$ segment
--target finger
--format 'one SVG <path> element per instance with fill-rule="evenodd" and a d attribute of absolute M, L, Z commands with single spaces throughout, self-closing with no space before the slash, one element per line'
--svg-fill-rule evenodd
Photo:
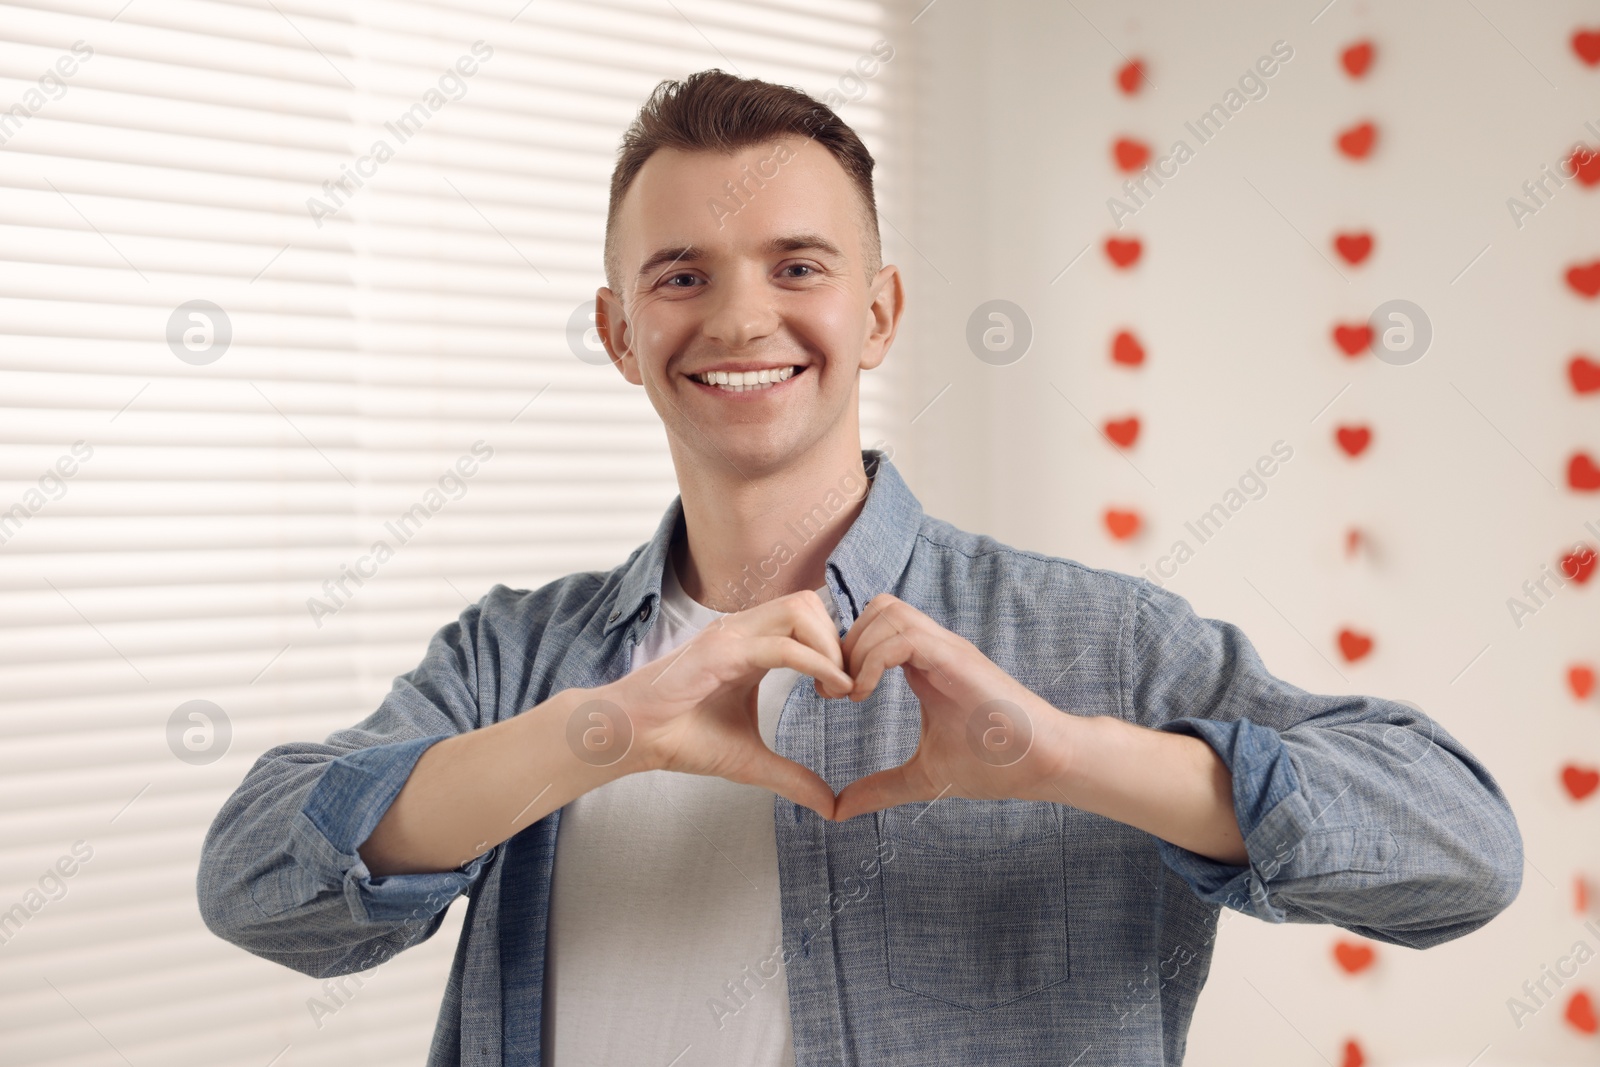
<path fill-rule="evenodd" d="M 729 780 L 763 788 L 814 811 L 825 819 L 833 820 L 835 816 L 835 795 L 825 782 L 811 770 L 758 744 L 759 751 L 752 753 L 749 760 L 736 775 L 730 775 Z"/>
<path fill-rule="evenodd" d="M 853 649 L 860 641 L 863 633 L 877 621 L 884 611 L 894 604 L 904 603 L 890 594 L 884 593 L 872 598 L 867 604 L 841 642 L 842 650 L 847 662 Z"/>
<path fill-rule="evenodd" d="M 815 590 L 807 590 L 785 596 L 734 617 L 751 634 L 789 636 L 812 648 L 842 669 L 844 661 L 836 626 Z"/>
<path fill-rule="evenodd" d="M 918 660 L 918 651 L 908 635 L 889 631 L 871 644 L 859 644 L 852 656 L 852 665 L 849 672 L 854 680 L 848 698 L 857 701 L 864 700 L 874 692 L 884 673 L 891 669 Z"/>
<path fill-rule="evenodd" d="M 808 590 L 797 598 L 800 613 L 795 636 L 822 653 L 835 665 L 842 669 L 845 663 L 836 622 L 815 590 Z"/>
<path fill-rule="evenodd" d="M 893 616 L 892 611 L 899 602 L 885 594 L 873 599 L 841 642 L 841 648 L 844 654 L 844 669 L 853 677 L 858 677 L 860 665 L 866 649 L 888 636 L 898 633 L 904 628 Z"/>
<path fill-rule="evenodd" d="M 922 671 L 937 670 L 936 658 L 948 659 L 946 648 L 951 634 L 922 613 L 900 601 L 884 609 L 862 633 L 847 657 L 846 670 L 856 681 L 850 699 L 863 700 L 874 691 L 884 672 L 895 667 L 909 664 Z"/>
<path fill-rule="evenodd" d="M 905 764 L 869 775 L 850 784 L 836 797 L 833 819 L 840 821 L 903 804 L 935 800 L 939 794 L 930 790 L 925 778 L 916 767 L 916 758 Z"/>
<path fill-rule="evenodd" d="M 834 694 L 847 694 L 855 683 L 842 669 L 816 650 L 792 637 L 773 635 L 741 638 L 736 647 L 742 664 L 749 668 L 775 669 L 785 667 L 814 678 Z"/>
<path fill-rule="evenodd" d="M 927 643 L 920 634 L 946 632 L 938 624 L 916 608 L 887 594 L 882 594 L 868 604 L 869 613 L 865 613 L 841 644 L 845 654 L 846 670 L 854 677 L 859 677 L 859 668 L 865 648 L 882 640 L 889 634 L 909 635 L 914 644 L 920 647 Z"/>

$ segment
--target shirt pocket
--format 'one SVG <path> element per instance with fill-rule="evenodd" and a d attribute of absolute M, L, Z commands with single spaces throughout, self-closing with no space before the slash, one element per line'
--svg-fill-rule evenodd
<path fill-rule="evenodd" d="M 1062 824 L 1059 807 L 1049 802 L 987 801 L 947 798 L 928 805 L 907 805 L 878 813 L 888 981 L 891 986 L 972 1011 L 987 1011 L 1038 993 L 1069 978 L 1069 945 Z"/>

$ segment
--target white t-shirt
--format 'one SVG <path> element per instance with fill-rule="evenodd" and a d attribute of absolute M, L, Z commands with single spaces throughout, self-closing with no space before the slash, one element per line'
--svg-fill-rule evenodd
<path fill-rule="evenodd" d="M 718 778 L 660 770 L 632 774 L 582 795 L 567 805 L 560 815 L 549 916 L 545 979 L 543 1063 L 557 1067 L 585 1067 L 596 1064 L 653 1064 L 666 1067 L 794 1067 L 788 999 L 781 959 L 782 934 L 772 792 Z M 672 651 L 721 615 L 686 596 L 668 559 L 663 576 L 661 615 L 633 656 L 634 669 Z M 784 701 L 800 676 L 785 667 L 768 671 L 758 686 L 759 733 L 770 748 Z M 818 591 L 832 612 L 832 599 L 825 587 Z"/>

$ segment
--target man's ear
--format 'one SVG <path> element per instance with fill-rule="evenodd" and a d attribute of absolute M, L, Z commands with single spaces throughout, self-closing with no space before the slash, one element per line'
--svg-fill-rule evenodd
<path fill-rule="evenodd" d="M 626 318 L 621 300 L 609 287 L 602 286 L 596 292 L 595 323 L 597 332 L 614 365 L 629 383 L 636 385 L 642 385 L 637 358 L 631 344 L 632 333 Z"/>
<path fill-rule="evenodd" d="M 872 299 L 866 311 L 868 331 L 863 347 L 859 367 L 864 370 L 873 369 L 882 363 L 891 345 L 904 309 L 905 299 L 901 274 L 897 266 L 890 264 L 880 269 L 870 290 Z"/>

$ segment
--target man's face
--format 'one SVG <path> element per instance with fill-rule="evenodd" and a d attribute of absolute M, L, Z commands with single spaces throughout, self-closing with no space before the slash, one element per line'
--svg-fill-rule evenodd
<path fill-rule="evenodd" d="M 747 476 L 780 468 L 836 434 L 848 435 L 850 451 L 858 449 L 858 370 L 875 368 L 886 355 L 904 302 L 898 271 L 891 265 L 866 278 L 862 211 L 851 180 L 828 150 L 800 137 L 725 154 L 661 149 L 642 166 L 618 213 L 621 295 L 603 286 L 596 295 L 600 332 L 615 363 L 628 382 L 643 385 L 674 445 L 704 464 L 733 468 Z M 766 371 L 770 381 L 737 388 L 704 382 L 699 376 Z"/>

